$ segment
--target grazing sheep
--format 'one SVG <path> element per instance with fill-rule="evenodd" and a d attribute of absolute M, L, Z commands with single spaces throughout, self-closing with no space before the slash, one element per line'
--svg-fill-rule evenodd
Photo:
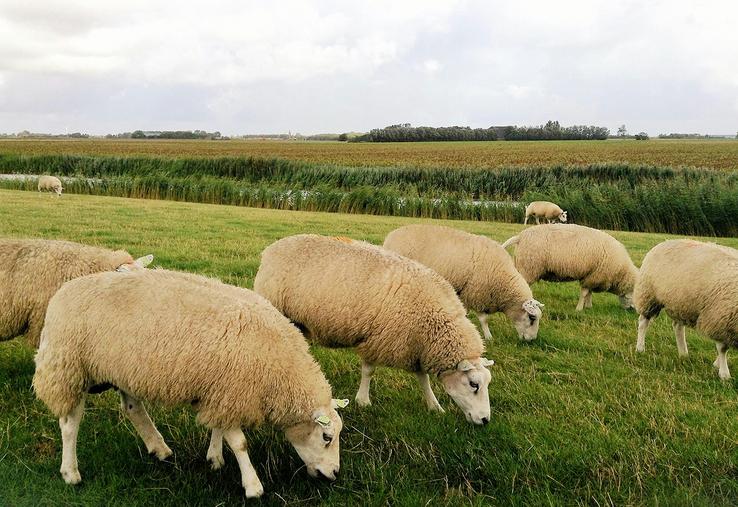
<path fill-rule="evenodd" d="M 333 238 L 314 235 L 296 235 L 279 240 L 264 250 L 259 270 L 254 281 L 254 289 L 306 331 L 306 335 L 320 345 L 331 347 L 355 347 L 362 360 L 361 384 L 355 399 L 360 406 L 370 405 L 369 386 L 376 365 L 392 366 L 416 373 L 430 410 L 443 411 L 430 386 L 429 373 L 438 375 L 445 389 L 462 409 L 468 421 L 477 424 L 487 424 L 490 416 L 488 389 L 491 376 L 486 367 L 494 363 L 482 357 L 483 343 L 476 329 L 466 317 L 466 311 L 448 282 L 421 264 L 376 246 L 346 238 Z"/>
<path fill-rule="evenodd" d="M 536 339 L 543 305 L 533 298 L 530 288 L 515 267 L 512 258 L 498 243 L 486 237 L 472 234 L 448 227 L 429 225 L 411 225 L 398 228 L 387 235 L 383 247 L 426 265 L 442 276 L 454 287 L 465 306 L 475 311 L 486 339 L 492 339 L 487 320 L 490 313 L 504 312 L 515 327 L 520 337 L 526 340 Z"/>
<path fill-rule="evenodd" d="M 151 255 L 134 260 L 128 252 L 121 250 L 115 251 L 64 241 L 24 239 L 0 239 L 0 323 L 0 342 L 25 334 L 30 345 L 37 348 L 48 302 L 63 283 L 78 277 L 99 272 L 143 268 L 154 259 Z"/>
<path fill-rule="evenodd" d="M 268 421 L 283 429 L 313 477 L 322 475 L 334 481 L 339 468 L 339 435 L 343 423 L 334 408 L 340 404 L 331 398 L 331 389 L 298 329 L 256 293 L 195 275 L 159 270 L 145 270 L 126 273 L 99 273 L 67 282 L 50 301 L 37 358 L 33 385 L 38 396 L 60 420 L 63 444 L 61 474 L 68 484 L 81 482 L 76 459 L 76 439 L 87 391 L 98 392 L 114 385 L 121 392 L 122 408 L 146 444 L 148 451 L 163 460 L 172 454 L 146 412 L 142 400 L 170 405 L 191 403 L 197 413 L 197 421 L 214 431 L 208 455 L 215 469 L 223 465 L 222 438 L 227 441 L 238 461 L 246 497 L 259 497 L 264 490 L 248 457 L 242 426 L 250 427 Z"/>
<path fill-rule="evenodd" d="M 576 310 L 580 311 L 584 308 L 591 308 L 592 292 L 606 291 L 618 295 L 623 308 L 632 308 L 632 294 L 638 272 L 624 246 L 609 234 L 599 230 L 577 225 L 552 224 L 535 226 L 527 229 L 503 243 L 503 249 L 516 244 L 515 264 L 525 280 L 530 284 L 538 280 L 555 281 L 579 281 L 581 286 L 581 294 Z"/>
<path fill-rule="evenodd" d="M 546 201 L 533 201 L 526 207 L 524 224 L 527 224 L 528 218 L 532 215 L 535 219 L 537 224 L 539 224 L 539 218 L 544 218 L 550 223 L 554 222 L 557 219 L 563 223 L 567 222 L 567 211 L 562 210 L 559 206 L 554 203 Z"/>
<path fill-rule="evenodd" d="M 62 184 L 59 178 L 52 176 L 40 176 L 38 180 L 38 191 L 50 191 L 56 193 L 60 198 L 63 191 Z"/>
<path fill-rule="evenodd" d="M 688 352 L 685 336 L 685 326 L 691 327 L 715 341 L 718 354 L 714 366 L 719 369 L 719 377 L 724 380 L 731 379 L 726 356 L 729 346 L 738 347 L 738 250 L 713 244 L 689 240 L 671 240 L 660 243 L 649 251 L 643 261 L 638 281 L 635 286 L 634 299 L 636 309 L 639 314 L 638 333 L 636 350 L 642 353 L 645 349 L 645 335 L 651 321 L 663 308 L 672 320 L 679 356 L 686 356 Z"/>

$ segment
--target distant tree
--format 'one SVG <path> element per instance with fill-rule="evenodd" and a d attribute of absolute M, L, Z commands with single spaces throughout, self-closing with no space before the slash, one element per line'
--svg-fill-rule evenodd
<path fill-rule="evenodd" d="M 617 131 L 617 136 L 620 137 L 626 137 L 627 135 L 627 129 L 625 125 L 626 124 L 624 124 L 620 126 Z"/>
<path fill-rule="evenodd" d="M 131 135 L 131 138 L 136 139 L 145 139 L 146 137 L 143 131 L 139 130 L 135 130 Z"/>
<path fill-rule="evenodd" d="M 345 133 L 343 133 L 338 136 L 338 141 L 347 141 L 348 139 L 348 135 Z"/>
<path fill-rule="evenodd" d="M 648 134 L 645 132 L 640 132 L 634 136 L 636 140 L 648 140 L 649 138 Z"/>

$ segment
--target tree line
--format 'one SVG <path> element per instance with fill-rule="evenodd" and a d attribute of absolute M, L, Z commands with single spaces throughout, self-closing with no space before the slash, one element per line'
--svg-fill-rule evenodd
<path fill-rule="evenodd" d="M 349 140 L 356 142 L 406 142 L 429 141 L 484 141 L 507 140 L 602 140 L 607 139 L 610 134 L 609 128 L 604 127 L 577 125 L 563 128 L 558 121 L 548 121 L 545 125 L 533 126 L 512 126 L 481 128 L 473 128 L 466 126 L 436 127 L 412 127 L 410 123 L 391 125 L 385 128 L 373 129 L 368 133 Z"/>

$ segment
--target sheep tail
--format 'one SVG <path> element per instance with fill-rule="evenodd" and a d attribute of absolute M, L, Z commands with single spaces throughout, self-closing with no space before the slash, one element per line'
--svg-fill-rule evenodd
<path fill-rule="evenodd" d="M 510 246 L 516 245 L 519 241 L 519 235 L 517 235 L 510 238 L 501 245 L 505 249 Z"/>

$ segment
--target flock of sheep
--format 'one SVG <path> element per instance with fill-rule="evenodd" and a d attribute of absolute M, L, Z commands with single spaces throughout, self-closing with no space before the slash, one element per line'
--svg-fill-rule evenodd
<path fill-rule="evenodd" d="M 171 405 L 189 403 L 195 408 L 198 422 L 212 431 L 206 457 L 216 469 L 223 465 L 223 439 L 234 452 L 247 498 L 263 495 L 263 487 L 249 458 L 242 429 L 268 422 L 282 429 L 313 476 L 334 480 L 339 471 L 339 437 L 343 423 L 337 411 L 349 402 L 333 398 L 331 386 L 309 351 L 307 341 L 327 347 L 353 347 L 362 360 L 360 385 L 355 400 L 362 407 L 370 404 L 369 388 L 375 366 L 391 366 L 416 374 L 429 410 L 443 412 L 432 390 L 429 376 L 434 374 L 471 424 L 488 424 L 491 415 L 488 388 L 491 376 L 480 333 L 467 317 L 467 310 L 475 311 L 486 339 L 492 338 L 486 319 L 491 313 L 504 312 L 523 340 L 536 339 L 544 305 L 534 298 L 529 285 L 537 280 L 579 281 L 582 290 L 577 310 L 591 307 L 592 291 L 616 293 L 626 309 L 634 304 L 639 316 L 637 351 L 643 351 L 646 328 L 662 308 L 672 317 L 680 355 L 687 353 L 683 326 L 693 326 L 717 342 L 720 378 L 729 378 L 725 352 L 737 337 L 738 250 L 689 240 L 665 241 L 647 253 L 639 273 L 623 245 L 602 231 L 572 224 L 546 224 L 529 227 L 501 245 L 488 238 L 441 226 L 412 224 L 389 232 L 382 247 L 343 237 L 296 235 L 278 240 L 263 251 L 253 292 L 194 274 L 147 268 L 153 257 L 132 258 L 131 254 L 62 241 L 0 239 L 0 341 L 25 334 L 30 344 L 38 349 L 33 386 L 37 395 L 59 420 L 63 442 L 61 474 L 68 484 L 81 482 L 75 447 L 86 394 L 118 389 L 122 407 L 152 455 L 164 460 L 172 453 L 144 408 L 143 401 Z M 536 216 L 566 219 L 565 212 L 550 207 Z M 504 248 L 516 245 L 515 260 Z"/>

